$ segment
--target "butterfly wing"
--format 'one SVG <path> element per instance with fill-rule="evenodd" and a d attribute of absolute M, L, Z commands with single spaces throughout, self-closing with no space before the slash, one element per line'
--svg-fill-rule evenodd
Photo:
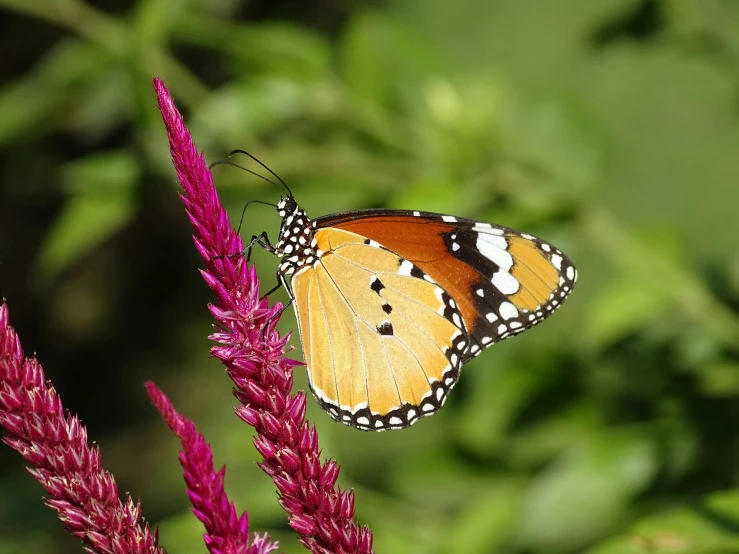
<path fill-rule="evenodd" d="M 434 280 L 454 299 L 463 317 L 465 327 L 471 339 L 462 360 L 468 360 L 496 342 L 521 332 L 540 322 L 557 309 L 570 293 L 577 278 L 577 272 L 572 263 L 559 249 L 540 239 L 506 227 L 433 213 L 392 210 L 363 210 L 332 215 L 315 220 L 318 228 L 345 230 L 367 238 L 410 261 Z"/>
<path fill-rule="evenodd" d="M 327 228 L 318 230 L 315 235 L 317 246 L 323 253 L 317 262 L 296 272 L 291 283 L 310 385 L 319 402 L 334 419 L 366 431 L 405 427 L 440 408 L 458 377 L 463 355 L 470 344 L 461 315 L 453 299 L 421 269 L 397 254 L 362 236 L 339 229 Z"/>

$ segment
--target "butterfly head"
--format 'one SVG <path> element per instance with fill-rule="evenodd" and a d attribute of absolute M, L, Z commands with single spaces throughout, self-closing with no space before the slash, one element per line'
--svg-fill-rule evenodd
<path fill-rule="evenodd" d="M 311 264 L 321 255 L 316 249 L 316 242 L 314 237 L 315 223 L 308 218 L 306 213 L 291 196 L 281 199 L 277 206 L 278 214 L 283 218 L 277 243 L 275 247 L 275 254 L 280 257 L 286 258 L 280 266 L 280 270 L 283 274 L 290 275 L 294 274 L 300 267 Z"/>
<path fill-rule="evenodd" d="M 277 209 L 278 213 L 283 219 L 292 214 L 300 209 L 296 201 L 291 197 L 283 197 L 277 205 Z"/>

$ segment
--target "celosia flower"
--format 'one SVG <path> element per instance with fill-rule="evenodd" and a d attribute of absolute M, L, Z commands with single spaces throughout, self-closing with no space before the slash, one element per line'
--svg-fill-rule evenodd
<path fill-rule="evenodd" d="M 113 476 L 102 468 L 100 453 L 97 446 L 88 445 L 86 430 L 77 417 L 65 414 L 61 401 L 53 387 L 46 381 L 42 367 L 35 358 L 26 358 L 15 330 L 9 324 L 9 311 L 4 301 L 0 308 L 0 423 L 5 429 L 3 441 L 21 454 L 28 464 L 30 473 L 41 483 L 48 493 L 45 503 L 56 511 L 69 532 L 82 540 L 88 552 L 96 554 L 164 554 L 165 550 L 158 546 L 157 532 L 152 532 L 147 524 L 142 526 L 140 505 L 126 495 L 126 502 L 121 502 Z"/>
<path fill-rule="evenodd" d="M 213 466 L 212 451 L 202 435 L 198 433 L 193 423 L 176 412 L 168 398 L 152 383 L 147 383 L 146 387 L 153 404 L 160 413 L 169 427 L 181 439 L 182 449 L 179 458 L 183 469 L 189 497 L 193 506 L 192 511 L 204 525 L 206 530 L 204 537 L 207 548 L 211 554 L 268 554 L 277 548 L 276 544 L 271 543 L 266 535 L 260 537 L 256 536 L 249 546 L 249 534 L 248 515 L 245 511 L 239 518 L 233 505 L 228 499 L 224 490 L 225 467 L 216 473 Z"/>
<path fill-rule="evenodd" d="M 292 368 L 299 363 L 284 356 L 288 337 L 281 337 L 274 328 L 279 305 L 269 307 L 267 300 L 259 300 L 259 285 L 254 267 L 248 268 L 243 256 L 234 256 L 244 249 L 240 236 L 232 230 L 226 213 L 216 193 L 211 175 L 203 156 L 199 154 L 162 80 L 155 79 L 154 84 L 168 135 L 173 162 L 184 191 L 183 200 L 194 231 L 194 243 L 204 263 L 203 278 L 216 295 L 217 302 L 209 308 L 218 323 L 218 330 L 211 337 L 217 344 L 210 352 L 224 364 L 235 386 L 235 395 L 242 405 L 236 410 L 239 417 L 256 429 L 255 447 L 263 458 L 260 466 L 273 480 L 279 492 L 279 502 L 288 514 L 289 523 L 305 546 L 315 554 L 368 553 L 372 551 L 372 534 L 368 528 L 358 526 L 354 520 L 354 497 L 352 491 L 341 491 L 336 487 L 339 465 L 331 459 L 321 464 L 316 429 L 305 420 L 306 397 L 302 391 L 292 396 Z"/>

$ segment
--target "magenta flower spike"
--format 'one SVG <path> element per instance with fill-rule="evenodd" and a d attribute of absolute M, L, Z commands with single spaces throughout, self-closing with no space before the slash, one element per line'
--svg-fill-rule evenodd
<path fill-rule="evenodd" d="M 321 463 L 316 429 L 305 420 L 306 398 L 304 393 L 291 394 L 293 380 L 292 369 L 300 363 L 285 357 L 287 337 L 281 337 L 275 329 L 276 318 L 270 320 L 280 309 L 279 304 L 270 307 L 267 300 L 259 300 L 259 284 L 254 267 L 248 267 L 243 256 L 227 256 L 242 252 L 243 246 L 240 236 L 231 228 L 228 217 L 216 193 L 211 174 L 202 155 L 198 152 L 166 87 L 160 79 L 155 79 L 154 84 L 169 140 L 171 156 L 184 192 L 182 198 L 194 231 L 193 239 L 204 264 L 203 278 L 216 295 L 216 304 L 209 307 L 217 323 L 217 331 L 210 338 L 218 344 L 210 350 L 224 365 L 235 386 L 234 394 L 241 404 L 236 414 L 256 430 L 255 447 L 264 460 L 258 465 L 273 479 L 279 493 L 279 502 L 288 515 L 289 524 L 298 533 L 301 543 L 312 552 L 319 554 L 372 553 L 372 533 L 368 528 L 358 526 L 354 520 L 354 497 L 352 491 L 341 491 L 336 485 L 340 466 L 332 460 Z"/>
<path fill-rule="evenodd" d="M 214 469 L 211 448 L 191 421 L 177 413 L 170 401 L 153 383 L 149 382 L 146 386 L 151 400 L 169 427 L 181 439 L 182 448 L 179 458 L 183 468 L 188 494 L 193 506 L 192 511 L 207 529 L 203 538 L 210 554 L 268 554 L 277 549 L 277 544 L 270 542 L 266 534 L 261 537 L 256 535 L 250 545 L 248 515 L 245 511 L 239 518 L 233 504 L 229 501 L 224 489 L 225 466 L 218 473 Z"/>
<path fill-rule="evenodd" d="M 152 532 L 147 523 L 142 526 L 140 504 L 135 502 L 126 494 L 126 502 L 121 502 L 113 476 L 102 467 L 101 456 L 97 446 L 88 444 L 86 430 L 77 417 L 65 413 L 61 401 L 53 387 L 46 380 L 42 367 L 36 359 L 25 357 L 17 334 L 10 325 L 7 304 L 0 305 L 0 424 L 4 427 L 3 442 L 20 453 L 29 465 L 29 471 L 47 491 L 46 504 L 56 511 L 69 532 L 82 540 L 86 551 L 92 554 L 166 554 L 164 549 L 158 546 L 157 531 Z"/>

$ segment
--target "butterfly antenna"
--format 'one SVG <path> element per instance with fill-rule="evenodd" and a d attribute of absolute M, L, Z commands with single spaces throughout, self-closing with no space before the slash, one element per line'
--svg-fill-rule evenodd
<path fill-rule="evenodd" d="M 246 151 L 241 149 L 237 149 L 229 152 L 229 159 L 235 154 L 242 154 L 247 156 L 256 162 L 265 169 L 271 174 L 280 182 L 287 192 L 289 198 L 292 198 L 293 196 L 291 191 L 284 181 L 277 174 L 258 159 L 254 156 Z"/>
<path fill-rule="evenodd" d="M 208 166 L 209 170 L 218 165 L 229 165 L 240 169 L 264 180 L 276 186 L 280 186 L 272 180 L 247 168 L 244 167 L 229 160 L 219 160 L 212 163 Z"/>

